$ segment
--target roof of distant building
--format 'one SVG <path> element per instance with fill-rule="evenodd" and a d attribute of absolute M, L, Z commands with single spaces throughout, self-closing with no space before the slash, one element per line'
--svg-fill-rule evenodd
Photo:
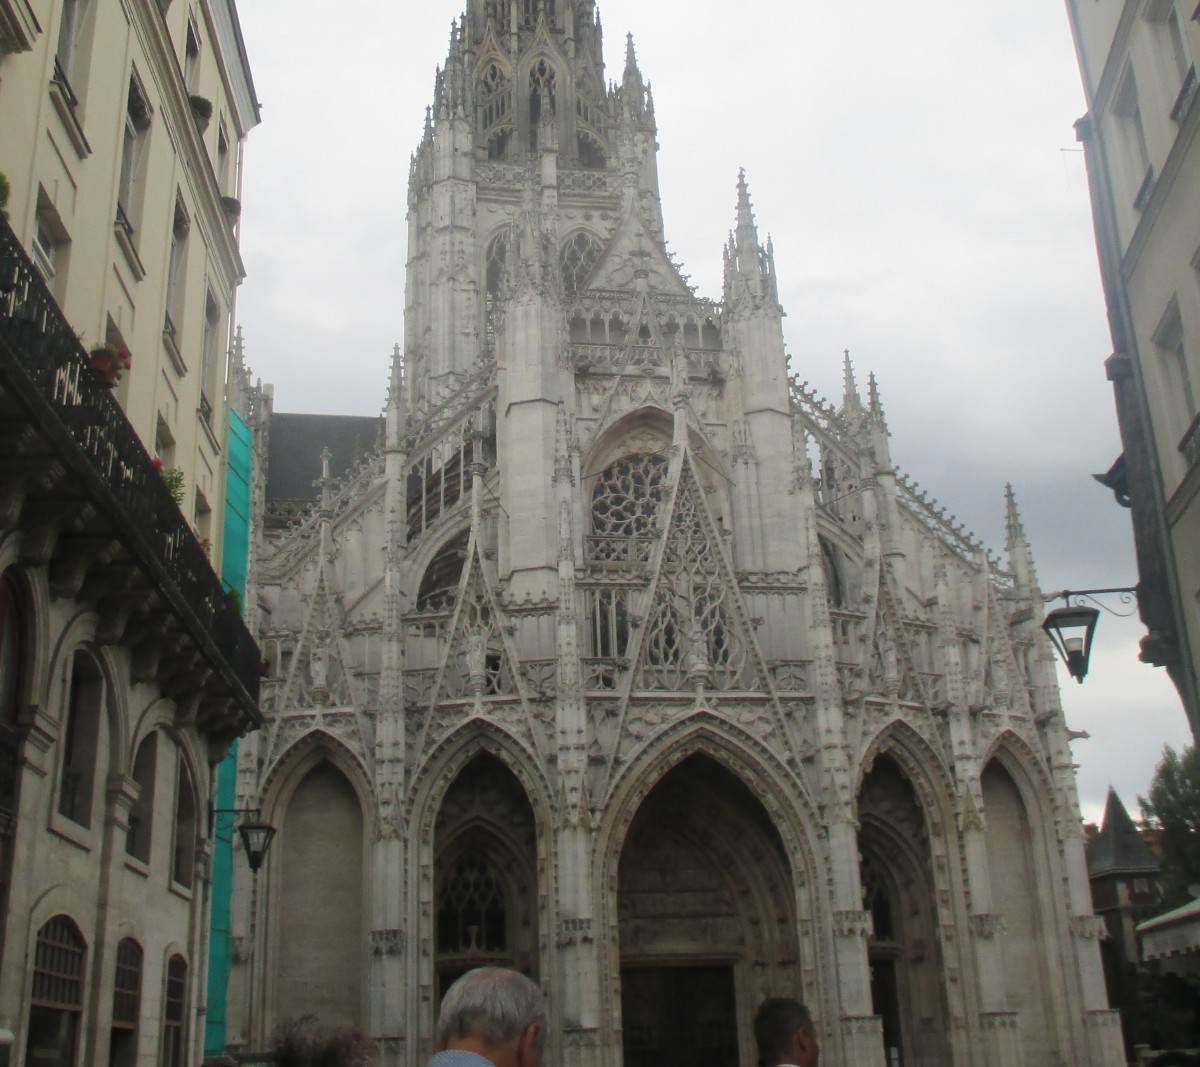
<path fill-rule="evenodd" d="M 314 500 L 318 497 L 317 481 L 321 476 L 321 454 L 327 448 L 330 453 L 330 478 L 342 479 L 364 457 L 376 448 L 383 419 L 379 417 L 275 413 L 271 415 L 269 435 L 269 459 L 266 497 L 268 501 L 287 500 L 291 501 Z"/>
<path fill-rule="evenodd" d="M 1098 833 L 1087 842 L 1087 861 L 1089 876 L 1120 874 L 1157 874 L 1160 867 L 1116 792 L 1110 787 L 1107 798 L 1102 827 Z"/>

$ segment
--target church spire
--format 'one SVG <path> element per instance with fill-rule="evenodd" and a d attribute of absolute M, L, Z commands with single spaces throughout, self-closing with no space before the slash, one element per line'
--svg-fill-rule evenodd
<path fill-rule="evenodd" d="M 620 107 L 619 116 L 621 123 L 638 127 L 654 128 L 653 105 L 648 100 L 647 88 L 638 65 L 632 32 L 628 33 L 626 40 L 626 57 L 622 81 L 619 91 L 619 99 Z"/>
<path fill-rule="evenodd" d="M 725 298 L 726 302 L 747 299 L 755 306 L 765 303 L 777 303 L 772 251 L 764 248 L 760 242 L 744 168 L 740 168 L 737 183 L 737 219 L 735 232 L 731 233 L 725 251 Z"/>
<path fill-rule="evenodd" d="M 1009 564 L 1015 575 L 1018 587 L 1027 593 L 1037 591 L 1037 579 L 1032 559 L 1032 553 L 1023 526 L 1012 485 L 1009 482 L 1006 486 L 1006 548 Z"/>
<path fill-rule="evenodd" d="M 744 251 L 752 248 L 757 249 L 759 245 L 759 241 L 757 229 L 755 222 L 744 168 L 739 168 L 737 184 L 737 217 L 736 242 L 739 250 Z"/>

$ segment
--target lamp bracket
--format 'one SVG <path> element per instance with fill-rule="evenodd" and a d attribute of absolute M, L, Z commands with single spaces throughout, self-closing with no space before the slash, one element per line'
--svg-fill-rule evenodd
<path fill-rule="evenodd" d="M 1115 617 L 1131 617 L 1137 611 L 1137 587 L 1110 587 L 1096 589 L 1074 590 L 1065 589 L 1058 592 L 1048 594 L 1043 597 L 1043 603 L 1050 603 L 1061 598 L 1069 608 L 1073 603 L 1089 603 Z M 1129 611 L 1114 610 L 1097 597 L 1102 596 L 1115 596 L 1121 605 L 1132 605 Z"/>

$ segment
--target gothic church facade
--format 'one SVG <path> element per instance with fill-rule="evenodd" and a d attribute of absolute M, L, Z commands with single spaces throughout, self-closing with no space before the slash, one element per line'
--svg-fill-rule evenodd
<path fill-rule="evenodd" d="M 811 1005 L 832 1062 L 942 1066 L 1121 1063 L 1120 1027 L 1105 998 L 1070 752 L 1033 566 L 1011 491 L 1003 564 L 892 466 L 885 416 L 873 378 L 863 395 L 847 359 L 843 401 L 830 405 L 788 372 L 772 249 L 760 240 L 743 176 L 719 302 L 696 295 L 666 251 L 658 189 L 654 105 L 629 42 L 621 82 L 605 87 L 601 27 L 592 0 L 472 0 L 453 37 L 411 171 L 404 346 L 395 353 L 380 440 L 342 480 L 313 469 L 320 495 L 294 517 L 260 475 L 248 606 L 271 670 L 262 690 L 266 727 L 240 746 L 239 806 L 259 807 L 281 834 L 261 874 L 236 886 L 230 1032 L 235 1045 L 261 1049 L 280 1022 L 308 1013 L 369 1032 L 387 1066 L 425 1062 L 441 992 L 462 971 L 485 962 L 517 966 L 543 984 L 552 1007 L 549 1062 L 594 1067 L 755 1062 L 750 1019 L 765 995 L 797 994 Z M 264 450 L 281 423 L 263 393 L 252 421 Z"/>

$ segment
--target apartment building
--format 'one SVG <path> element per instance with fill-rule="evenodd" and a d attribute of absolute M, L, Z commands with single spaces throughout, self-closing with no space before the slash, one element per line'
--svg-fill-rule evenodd
<path fill-rule="evenodd" d="M 1139 570 L 1139 608 L 1149 633 L 1142 643 L 1141 659 L 1167 669 L 1180 693 L 1194 734 L 1200 734 L 1196 665 L 1200 657 L 1200 211 L 1200 115 L 1195 58 L 1200 52 L 1200 28 L 1193 0 L 1068 0 L 1067 5 L 1089 111 L 1076 126 L 1086 154 L 1098 252 L 1113 344 L 1106 368 L 1113 387 L 1124 453 L 1102 478 L 1132 515 Z"/>
<path fill-rule="evenodd" d="M 231 425 L 226 384 L 229 325 L 243 268 L 237 246 L 242 145 L 260 116 L 233 0 L 0 0 L 0 159 L 8 220 L 0 222 L 0 976 L 0 1064 L 184 1065 L 202 1058 L 213 866 L 220 866 L 210 811 L 219 762 L 233 740 L 257 724 L 259 652 L 222 580 Z"/>

